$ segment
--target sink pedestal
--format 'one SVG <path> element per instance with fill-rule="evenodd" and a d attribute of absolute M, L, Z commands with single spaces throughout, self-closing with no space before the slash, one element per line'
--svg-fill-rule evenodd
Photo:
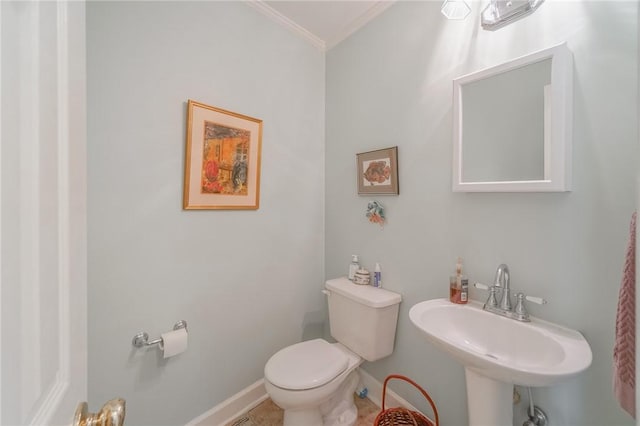
<path fill-rule="evenodd" d="M 468 410 L 468 426 L 513 426 L 513 384 L 492 379 L 477 373 L 469 368 L 465 368 Z"/>

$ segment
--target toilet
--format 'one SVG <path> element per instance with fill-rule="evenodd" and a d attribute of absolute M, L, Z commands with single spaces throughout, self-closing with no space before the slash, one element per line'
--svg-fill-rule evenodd
<path fill-rule="evenodd" d="M 265 388 L 274 403 L 284 409 L 284 426 L 353 426 L 357 418 L 357 411 L 352 397 L 360 380 L 356 368 L 365 360 L 374 361 L 390 355 L 393 351 L 398 313 L 401 295 L 387 290 L 353 283 L 345 277 L 326 281 L 324 292 L 328 298 L 330 333 L 337 343 L 330 343 L 323 339 L 315 339 L 291 345 L 275 353 L 265 365 Z"/>

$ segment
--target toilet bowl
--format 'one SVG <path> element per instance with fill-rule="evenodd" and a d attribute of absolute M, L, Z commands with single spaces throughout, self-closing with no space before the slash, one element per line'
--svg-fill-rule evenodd
<path fill-rule="evenodd" d="M 284 409 L 284 426 L 352 426 L 358 417 L 353 398 L 359 379 L 356 368 L 365 360 L 374 361 L 390 355 L 393 350 L 398 313 L 401 295 L 387 290 L 365 285 L 357 285 L 345 278 L 326 281 L 324 293 L 327 297 L 331 335 L 338 343 L 330 343 L 322 338 L 298 343 L 280 350 L 270 358 L 265 367 L 265 388 L 274 403 Z"/>
<path fill-rule="evenodd" d="M 315 339 L 290 346 L 281 350 L 271 357 L 265 367 L 265 387 L 273 402 L 284 409 L 284 426 L 353 426 L 357 417 L 357 410 L 353 401 L 353 396 L 359 380 L 356 369 L 362 362 L 361 358 L 339 343 L 331 344 L 322 339 Z"/>

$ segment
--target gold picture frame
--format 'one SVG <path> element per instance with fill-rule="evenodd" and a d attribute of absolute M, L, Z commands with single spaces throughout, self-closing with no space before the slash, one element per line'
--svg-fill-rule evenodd
<path fill-rule="evenodd" d="M 192 100 L 188 100 L 183 209 L 259 209 L 260 166 L 262 135 L 262 120 L 200 103 Z"/>
<path fill-rule="evenodd" d="M 371 194 L 390 195 L 399 195 L 398 169 L 397 146 L 388 148 L 356 154 L 357 164 L 357 182 L 358 194 L 365 195 Z"/>

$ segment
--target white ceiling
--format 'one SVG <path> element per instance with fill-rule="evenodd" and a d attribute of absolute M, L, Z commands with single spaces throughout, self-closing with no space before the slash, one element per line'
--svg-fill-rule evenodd
<path fill-rule="evenodd" d="M 265 14 L 309 41 L 321 50 L 329 50 L 375 17 L 396 1 L 394 0 L 372 1 L 368 0 L 346 1 L 318 0 L 301 0 L 297 1 L 283 0 L 270 1 L 264 0 L 254 0 L 249 3 Z"/>

